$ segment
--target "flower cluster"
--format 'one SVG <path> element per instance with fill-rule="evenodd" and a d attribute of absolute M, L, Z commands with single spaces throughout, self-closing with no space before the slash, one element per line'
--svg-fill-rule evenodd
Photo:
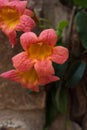
<path fill-rule="evenodd" d="M 27 3 L 27 1 L 15 0 L 0 0 L 0 27 L 4 33 L 8 36 L 9 40 L 12 45 L 13 48 L 16 43 L 16 31 L 21 31 L 26 32 L 30 31 L 34 28 L 35 24 L 34 20 L 31 17 L 33 12 L 32 11 L 27 9 L 26 7 Z"/>
<path fill-rule="evenodd" d="M 21 83 L 25 87 L 37 92 L 39 91 L 39 86 L 42 86 L 55 81 L 59 80 L 59 77 L 55 76 L 55 72 L 53 67 L 52 62 L 54 62 L 58 64 L 62 64 L 67 60 L 69 55 L 68 50 L 68 49 L 62 46 L 56 46 L 56 45 L 58 38 L 54 29 L 46 29 L 41 32 L 39 36 L 37 36 L 34 32 L 30 31 L 35 27 L 35 23 L 33 19 L 32 18 L 33 12 L 30 10 L 26 8 L 27 1 L 15 0 L 0 0 L 0 27 L 4 33 L 8 36 L 9 40 L 12 45 L 13 48 L 16 43 L 16 31 L 21 31 L 25 32 L 20 36 L 20 43 L 24 51 L 20 53 L 13 57 L 12 58 L 13 65 L 15 69 L 5 72 L 1 74 L 1 77 L 10 79 L 10 80 Z"/>

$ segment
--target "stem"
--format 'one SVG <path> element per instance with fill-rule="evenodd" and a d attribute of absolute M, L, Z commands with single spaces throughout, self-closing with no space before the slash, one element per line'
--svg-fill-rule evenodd
<path fill-rule="evenodd" d="M 71 39 L 72 31 L 73 23 L 75 15 L 77 8 L 74 6 L 72 10 L 72 12 L 69 24 L 68 33 L 67 34 L 66 41 L 68 49 L 70 49 L 70 44 L 71 46 L 70 42 L 71 44 Z"/>

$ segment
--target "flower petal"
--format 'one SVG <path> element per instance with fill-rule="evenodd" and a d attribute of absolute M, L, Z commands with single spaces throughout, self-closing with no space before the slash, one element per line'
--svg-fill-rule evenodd
<path fill-rule="evenodd" d="M 0 77 L 9 79 L 10 80 L 21 83 L 22 86 L 23 84 L 23 87 L 30 89 L 36 92 L 39 92 L 39 89 L 38 84 L 34 85 L 36 84 L 31 84 L 26 81 L 24 84 L 22 77 L 21 79 L 21 77 L 19 73 L 21 72 L 15 70 L 11 70 L 6 72 L 5 72 L 0 75 Z"/>
<path fill-rule="evenodd" d="M 42 77 L 41 77 L 39 81 L 40 85 L 45 85 L 49 83 L 54 82 L 60 79 L 59 77 L 51 75 L 46 76 Z"/>
<path fill-rule="evenodd" d="M 5 72 L 1 74 L 0 73 L 0 77 L 9 79 L 16 82 L 20 82 L 20 77 L 16 71 L 15 70 L 11 70 L 6 72 Z"/>
<path fill-rule="evenodd" d="M 44 42 L 52 46 L 54 46 L 56 44 L 57 40 L 57 36 L 54 30 L 52 29 L 47 29 L 43 31 L 42 31 L 39 36 L 39 40 Z"/>
<path fill-rule="evenodd" d="M 8 6 L 9 6 L 16 9 L 20 14 L 24 14 L 23 13 L 26 7 L 27 3 L 27 1 L 22 1 L 14 0 L 16 1 L 12 1 L 8 2 Z"/>
<path fill-rule="evenodd" d="M 31 84 L 31 85 L 27 83 L 21 83 L 24 87 L 36 92 L 39 92 L 39 88 L 37 83 L 37 85 Z"/>
<path fill-rule="evenodd" d="M 0 7 L 7 3 L 9 1 L 5 0 L 0 0 Z"/>
<path fill-rule="evenodd" d="M 18 54 L 12 58 L 13 64 L 14 67 L 20 71 L 26 71 L 33 67 L 34 63 L 34 61 L 30 59 L 29 58 L 27 53 L 26 52 L 22 52 Z"/>
<path fill-rule="evenodd" d="M 54 74 L 54 69 L 52 65 L 52 62 L 50 60 L 47 60 L 43 61 L 39 61 L 34 65 L 36 72 L 37 70 L 38 75 L 42 76 L 51 75 L 49 74 Z"/>
<path fill-rule="evenodd" d="M 39 86 L 37 85 L 30 88 L 30 89 L 36 92 L 39 92 Z"/>
<path fill-rule="evenodd" d="M 19 0 L 7 0 L 10 1 L 21 1 Z"/>
<path fill-rule="evenodd" d="M 54 47 L 53 51 L 53 55 L 51 57 L 52 61 L 53 61 L 59 64 L 63 64 L 68 58 L 69 57 L 69 53 L 67 48 L 60 46 L 56 46 L 58 47 Z"/>
<path fill-rule="evenodd" d="M 27 15 L 31 17 L 34 17 L 34 12 L 33 11 L 29 9 L 25 9 L 24 14 L 25 15 Z"/>
<path fill-rule="evenodd" d="M 29 48 L 30 44 L 36 43 L 38 40 L 38 39 L 35 33 L 31 32 L 25 32 L 27 33 L 22 34 L 20 38 L 21 44 L 24 50 L 27 50 Z"/>
<path fill-rule="evenodd" d="M 9 38 L 10 44 L 11 42 L 12 48 L 13 48 L 17 42 L 16 33 L 17 32 L 13 31 L 11 32 L 10 32 L 8 36 Z"/>
<path fill-rule="evenodd" d="M 35 26 L 35 22 L 34 21 L 31 17 L 26 15 L 22 15 L 20 18 L 20 23 L 16 26 L 16 30 L 19 31 L 27 32 L 32 30 Z"/>

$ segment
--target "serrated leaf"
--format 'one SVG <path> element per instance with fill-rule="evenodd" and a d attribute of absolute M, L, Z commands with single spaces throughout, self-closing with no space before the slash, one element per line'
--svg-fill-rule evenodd
<path fill-rule="evenodd" d="M 85 63 L 81 61 L 75 61 L 77 62 L 73 63 L 69 70 L 68 74 L 67 81 L 66 85 L 70 87 L 73 87 L 78 84 L 78 83 L 81 79 L 82 78 L 86 67 L 86 63 Z"/>
<path fill-rule="evenodd" d="M 85 8 L 87 8 L 87 0 L 73 0 L 75 5 Z"/>
<path fill-rule="evenodd" d="M 79 33 L 79 37 L 84 48 L 87 49 L 87 13 L 81 12 L 79 12 L 76 17 L 76 22 L 77 32 Z"/>

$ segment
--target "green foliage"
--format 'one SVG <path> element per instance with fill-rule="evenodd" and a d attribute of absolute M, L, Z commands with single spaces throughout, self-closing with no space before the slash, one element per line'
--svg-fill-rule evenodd
<path fill-rule="evenodd" d="M 61 3 L 65 6 L 72 7 L 73 1 L 74 0 L 60 0 Z"/>
<path fill-rule="evenodd" d="M 49 129 L 48 128 L 57 115 L 58 114 L 58 110 L 57 110 L 55 98 L 56 90 L 57 90 L 55 86 L 54 88 L 55 84 L 54 82 L 53 85 L 53 86 L 48 94 L 47 98 L 46 109 L 46 118 L 45 129 Z"/>
<path fill-rule="evenodd" d="M 71 67 L 70 67 L 68 72 L 67 75 L 67 81 L 66 86 L 73 87 L 78 84 L 78 83 L 81 79 L 82 78 L 86 67 L 86 63 L 83 62 L 79 60 L 77 60 L 73 63 L 72 63 Z"/>
<path fill-rule="evenodd" d="M 68 61 L 63 64 L 62 65 L 54 63 L 53 64 L 55 71 L 56 75 L 60 77 L 60 80 L 63 79 L 64 73 L 67 67 L 68 63 Z"/>
<path fill-rule="evenodd" d="M 43 30 L 44 29 L 50 28 L 54 28 L 53 25 L 49 19 L 43 18 L 39 18 L 39 20 L 37 24 L 39 28 Z"/>
<path fill-rule="evenodd" d="M 78 32 L 80 40 L 81 40 L 82 48 L 79 49 L 82 49 L 77 51 L 80 51 L 80 55 L 76 57 L 74 56 L 73 55 L 72 49 L 70 47 L 70 56 L 67 62 L 66 62 L 62 65 L 61 65 L 54 63 L 53 62 L 53 66 L 55 70 L 55 75 L 61 78 L 60 79 L 58 82 L 54 83 L 48 94 L 47 98 L 46 111 L 46 121 L 44 130 L 49 130 L 49 127 L 52 122 L 55 118 L 59 112 L 65 115 L 66 117 L 67 109 L 67 95 L 68 91 L 67 91 L 69 87 L 76 87 L 76 86 L 82 78 L 84 74 L 84 72 L 86 68 L 86 63 L 81 60 L 81 56 L 84 48 L 87 49 L 87 14 L 84 12 L 78 12 L 76 15 L 76 28 Z M 58 44 L 59 45 L 63 46 L 62 39 L 62 35 L 64 28 L 68 26 L 68 22 L 66 21 L 61 21 L 58 25 L 58 27 L 56 31 L 57 34 L 59 39 Z M 87 5 L 85 2 L 86 6 L 83 4 L 82 0 L 74 0 L 74 3 L 79 6 L 82 7 L 86 7 Z"/>
<path fill-rule="evenodd" d="M 49 127 L 46 127 L 42 130 L 49 130 Z"/>
<path fill-rule="evenodd" d="M 87 0 L 73 0 L 75 5 L 85 8 L 87 8 Z"/>
<path fill-rule="evenodd" d="M 63 33 L 64 28 L 68 26 L 68 22 L 65 20 L 60 22 L 59 21 L 58 27 L 56 32 L 59 38 L 62 36 L 62 31 Z"/>
<path fill-rule="evenodd" d="M 77 30 L 79 34 L 79 37 L 84 48 L 87 49 L 87 13 L 82 12 L 78 12 L 80 13 L 77 13 L 76 20 L 76 24 Z"/>
<path fill-rule="evenodd" d="M 58 89 L 56 95 L 56 102 L 59 113 L 60 112 L 64 114 L 66 114 L 67 110 L 67 92 L 65 86 L 63 86 L 65 87 L 62 86 L 58 87 Z"/>
<path fill-rule="evenodd" d="M 69 0 L 60 0 L 61 3 L 65 5 L 67 5 L 68 1 Z"/>
<path fill-rule="evenodd" d="M 49 128 L 49 127 L 59 112 L 64 113 L 62 114 L 66 114 L 67 106 L 67 96 L 66 89 L 65 88 L 60 85 L 62 85 L 61 82 L 55 82 L 57 83 L 53 83 L 53 86 L 48 94 L 47 98 L 46 111 L 46 119 L 45 126 L 44 130 L 48 130 Z"/>

